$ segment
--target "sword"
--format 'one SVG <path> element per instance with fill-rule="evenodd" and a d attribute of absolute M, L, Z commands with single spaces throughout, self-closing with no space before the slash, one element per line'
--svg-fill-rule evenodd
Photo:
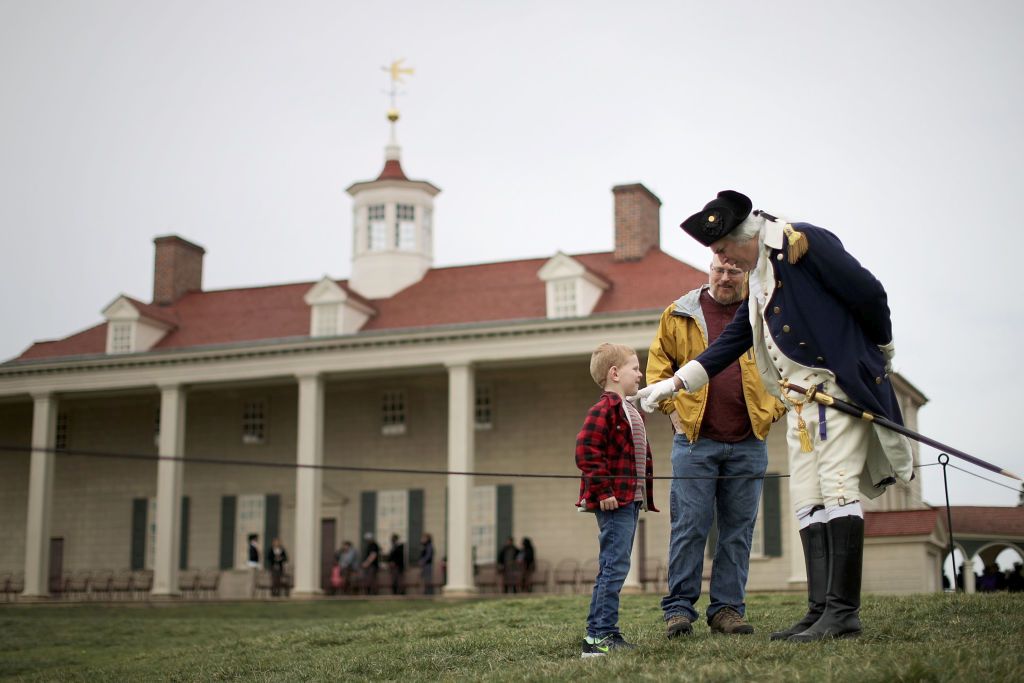
<path fill-rule="evenodd" d="M 874 423 L 954 456 L 988 470 L 1013 479 L 1022 480 L 1020 476 L 1000 467 L 951 447 L 914 431 L 884 417 L 862 409 L 855 405 L 832 396 L 814 387 L 805 388 L 792 384 L 784 379 L 779 381 L 783 389 L 804 395 L 807 399 L 835 409 L 850 416 Z"/>

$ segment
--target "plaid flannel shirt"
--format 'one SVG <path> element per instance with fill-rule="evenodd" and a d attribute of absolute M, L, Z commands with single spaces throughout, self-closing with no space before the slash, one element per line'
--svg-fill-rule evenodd
<path fill-rule="evenodd" d="M 576 464 L 584 476 L 581 480 L 580 493 L 576 506 L 590 511 L 598 510 L 601 500 L 614 496 L 621 506 L 633 502 L 635 497 L 636 459 L 631 427 L 620 396 L 613 392 L 604 392 L 598 402 L 591 408 L 577 437 L 575 454 Z M 654 512 L 658 511 L 653 502 L 653 466 L 652 453 L 648 442 L 646 457 L 646 472 L 647 510 Z"/>

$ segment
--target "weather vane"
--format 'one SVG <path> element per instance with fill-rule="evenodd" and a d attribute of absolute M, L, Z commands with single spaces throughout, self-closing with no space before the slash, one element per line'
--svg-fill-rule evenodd
<path fill-rule="evenodd" d="M 410 67 L 403 67 L 402 64 L 406 58 L 401 58 L 394 61 L 388 66 L 381 67 L 382 70 L 390 74 L 391 86 L 389 91 L 390 101 L 390 108 L 388 112 L 388 118 L 393 124 L 399 119 L 399 114 L 396 103 L 397 89 L 397 84 L 404 84 L 403 76 L 414 74 L 414 69 Z"/>

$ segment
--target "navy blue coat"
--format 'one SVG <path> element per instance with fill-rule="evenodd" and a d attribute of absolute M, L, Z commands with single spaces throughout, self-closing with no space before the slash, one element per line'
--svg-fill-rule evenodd
<path fill-rule="evenodd" d="M 828 230 L 798 222 L 793 228 L 805 234 L 809 245 L 807 253 L 795 264 L 789 264 L 785 249 L 771 249 L 769 257 L 776 284 L 765 313 L 766 324 L 778 349 L 792 360 L 807 367 L 827 369 L 833 373 L 839 386 L 858 406 L 902 424 L 902 417 L 890 379 L 885 374 L 885 359 L 878 347 L 892 341 L 890 313 L 884 288 L 876 278 L 845 250 L 839 239 Z M 739 308 L 734 318 L 715 342 L 696 358 L 710 377 L 726 368 L 753 345 L 748 298 Z"/>

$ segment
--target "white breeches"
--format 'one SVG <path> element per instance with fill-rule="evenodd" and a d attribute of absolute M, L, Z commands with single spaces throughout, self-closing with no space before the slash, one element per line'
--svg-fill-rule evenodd
<path fill-rule="evenodd" d="M 820 439 L 819 404 L 809 403 L 802 407 L 802 416 L 813 442 L 813 451 L 809 453 L 802 452 L 797 428 L 798 418 L 795 408 L 790 408 L 787 415 L 787 437 L 790 477 L 790 494 L 794 512 L 809 506 L 824 506 L 828 508 L 845 505 L 860 499 L 860 477 L 864 468 L 873 428 L 869 422 L 846 415 L 831 408 L 825 408 L 825 420 L 826 440 Z M 831 385 L 830 393 L 837 398 L 847 398 L 835 385 Z"/>

